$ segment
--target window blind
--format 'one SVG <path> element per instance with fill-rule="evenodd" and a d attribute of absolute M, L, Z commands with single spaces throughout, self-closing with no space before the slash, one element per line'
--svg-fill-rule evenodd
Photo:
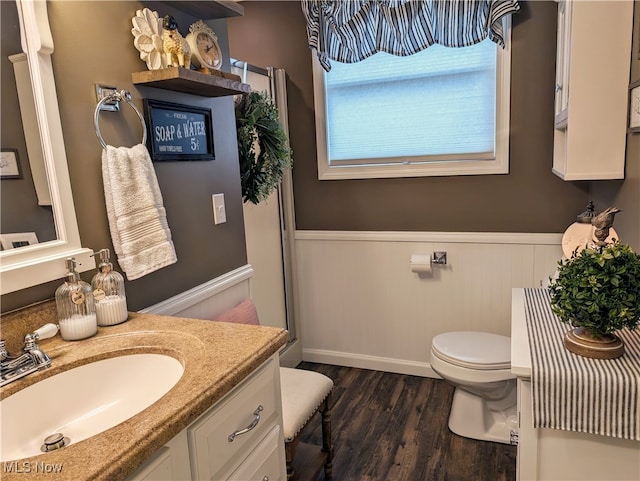
<path fill-rule="evenodd" d="M 330 165 L 368 163 L 403 163 L 465 159 L 493 159 L 495 147 L 496 105 L 496 44 L 487 40 L 465 48 L 450 48 L 436 45 L 410 57 L 399 57 L 381 53 L 356 64 L 333 63 L 333 69 L 325 74 L 328 156 Z"/>

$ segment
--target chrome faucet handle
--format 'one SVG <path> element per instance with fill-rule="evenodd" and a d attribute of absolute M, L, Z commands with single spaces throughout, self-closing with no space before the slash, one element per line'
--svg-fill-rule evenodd
<path fill-rule="evenodd" d="M 55 336 L 59 329 L 59 328 L 56 324 L 48 323 L 35 331 L 25 336 L 24 355 L 29 357 L 35 368 L 39 370 L 45 369 L 51 366 L 51 361 L 49 357 L 45 352 L 41 351 L 36 341 L 40 339 L 46 339 Z"/>
<path fill-rule="evenodd" d="M 7 354 L 3 340 L 0 345 L 0 356 L 2 356 L 2 360 L 0 372 L 0 386 L 3 386 L 37 371 L 49 368 L 52 363 L 48 355 L 39 348 L 36 341 L 39 339 L 46 339 L 52 337 L 57 333 L 59 328 L 57 325 L 51 323 L 45 325 L 31 333 L 27 334 L 24 339 L 24 353 L 16 358 Z"/>
<path fill-rule="evenodd" d="M 48 323 L 33 332 L 26 335 L 24 341 L 25 344 L 24 349 L 25 353 L 35 349 L 39 349 L 39 348 L 36 342 L 37 340 L 50 338 L 56 335 L 59 329 L 58 325 L 52 323 Z"/>
<path fill-rule="evenodd" d="M 56 324 L 51 323 L 47 323 L 38 329 L 31 334 L 38 339 L 47 339 L 52 337 L 56 335 L 60 327 Z"/>
<path fill-rule="evenodd" d="M 34 349 L 36 350 L 29 351 L 28 355 L 30 356 L 34 365 L 38 370 L 42 370 L 51 367 L 51 360 L 47 354 L 39 349 Z"/>

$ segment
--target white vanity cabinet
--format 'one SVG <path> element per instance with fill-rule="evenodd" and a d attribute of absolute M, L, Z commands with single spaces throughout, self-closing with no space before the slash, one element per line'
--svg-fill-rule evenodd
<path fill-rule="evenodd" d="M 160 450 L 129 477 L 126 481 L 183 481 L 189 479 L 195 480 L 236 481 L 286 481 L 286 476 L 279 370 L 279 361 L 276 353 L 267 361 Z"/>
<path fill-rule="evenodd" d="M 532 387 L 531 376 L 532 368 L 529 343 L 526 324 L 524 289 L 514 289 L 512 295 L 511 354 L 511 370 L 517 377 L 517 412 L 519 428 L 519 437 L 517 450 L 516 481 L 623 481 L 637 481 L 640 477 L 640 442 L 607 436 L 564 430 L 533 427 Z"/>
<path fill-rule="evenodd" d="M 518 378 L 518 403 L 519 437 L 517 456 L 516 481 L 525 481 L 637 481 L 640 477 L 640 442 L 599 435 L 554 429 L 533 429 L 531 390 L 531 380 L 524 378 Z"/>
<path fill-rule="evenodd" d="M 267 479 L 274 481 L 286 479 L 284 444 L 282 429 L 282 406 L 280 396 L 280 385 L 278 359 L 272 358 L 220 402 L 194 422 L 187 428 L 193 480 L 223 480 L 238 479 L 237 472 L 254 472 L 262 467 L 268 471 L 247 479 Z"/>
<path fill-rule="evenodd" d="M 560 0 L 558 4 L 558 22 L 557 43 L 553 172 L 564 180 L 624 179 L 628 93 L 633 21 L 633 2 L 588 1 Z"/>
<path fill-rule="evenodd" d="M 176 436 L 158 451 L 148 460 L 144 463 L 132 474 L 128 477 L 126 481 L 164 481 L 191 480 L 191 475 L 187 437 L 187 431 L 184 430 Z"/>

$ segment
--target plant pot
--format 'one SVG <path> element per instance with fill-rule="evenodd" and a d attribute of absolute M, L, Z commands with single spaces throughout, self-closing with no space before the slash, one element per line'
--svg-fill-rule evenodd
<path fill-rule="evenodd" d="M 599 359 L 614 359 L 624 355 L 624 343 L 619 337 L 613 334 L 607 334 L 603 336 L 595 335 L 589 331 L 581 327 L 577 327 L 565 333 L 564 340 L 564 345 L 570 351 L 584 357 Z"/>

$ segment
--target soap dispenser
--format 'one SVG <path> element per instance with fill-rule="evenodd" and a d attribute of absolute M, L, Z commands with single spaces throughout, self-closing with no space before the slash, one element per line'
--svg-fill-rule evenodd
<path fill-rule="evenodd" d="M 74 257 L 65 260 L 68 271 L 65 277 L 65 281 L 55 292 L 56 303 L 61 335 L 64 340 L 79 340 L 93 336 L 97 331 L 97 323 L 95 307 L 91 286 L 87 283 L 81 280 L 75 269 L 77 263 Z"/>
<path fill-rule="evenodd" d="M 110 253 L 109 249 L 103 249 L 93 254 L 99 256 L 99 271 L 93 278 L 91 283 L 96 310 L 97 318 L 97 324 L 100 326 L 109 326 L 121 323 L 128 319 L 128 312 L 126 300 L 123 276 L 113 269 L 113 265 L 110 261 Z"/>

